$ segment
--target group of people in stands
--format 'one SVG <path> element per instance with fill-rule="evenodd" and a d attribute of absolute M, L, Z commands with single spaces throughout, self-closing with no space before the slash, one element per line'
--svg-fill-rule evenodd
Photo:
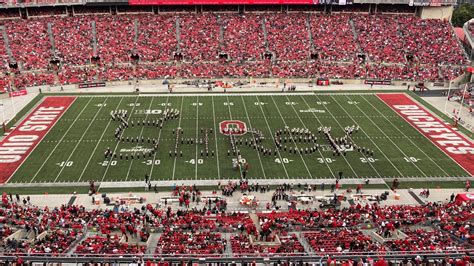
<path fill-rule="evenodd" d="M 241 14 L 183 14 L 167 13 L 159 16 L 147 13 L 115 16 L 109 15 L 94 15 L 67 17 L 58 16 L 8 20 L 4 22 L 9 41 L 9 48 L 19 68 L 15 70 L 8 69 L 9 61 L 6 44 L 0 39 L 0 69 L 4 72 L 15 72 L 10 78 L 16 88 L 38 85 L 141 79 L 153 79 L 167 77 L 198 78 L 239 77 L 311 77 L 377 79 L 395 79 L 425 81 L 433 81 L 453 78 L 460 74 L 467 61 L 466 57 L 448 22 L 405 15 L 391 15 L 335 14 L 331 15 L 291 13 Z M 54 58 L 60 59 L 59 67 L 51 69 L 49 62 Z M 96 51 L 93 44 L 92 21 L 96 24 Z M 51 24 L 54 46 L 53 50 L 47 24 Z M 178 65 L 175 60 L 176 55 L 183 60 Z M 181 26 L 177 32 L 176 25 Z"/>
<path fill-rule="evenodd" d="M 236 255 L 253 254 L 300 254 L 305 252 L 303 245 L 293 231 L 304 231 L 302 237 L 316 253 L 378 252 L 389 251 L 409 251 L 442 252 L 446 250 L 465 250 L 474 243 L 474 237 L 471 229 L 473 204 L 454 202 L 443 204 L 431 203 L 421 206 L 398 205 L 392 206 L 381 206 L 376 203 L 363 205 L 359 204 L 346 208 L 338 209 L 275 211 L 257 214 L 258 224 L 246 213 L 233 213 L 211 208 L 207 204 L 203 209 L 183 210 L 174 210 L 170 207 L 160 208 L 148 204 L 132 210 L 89 210 L 81 206 L 64 206 L 53 208 L 46 207 L 42 208 L 20 202 L 5 195 L 0 209 L 1 239 L 3 251 L 10 254 L 15 253 L 58 254 L 70 251 L 80 254 L 143 254 L 149 236 L 152 231 L 162 232 L 155 253 L 160 254 L 203 254 L 215 256 L 221 256 L 226 249 L 226 241 L 222 234 L 231 233 L 230 243 L 232 252 Z M 361 228 L 369 225 L 388 242 L 377 242 L 361 232 Z M 175 188 L 175 195 L 200 190 L 195 187 L 180 186 Z M 23 238 L 11 237 L 16 230 L 23 230 Z M 278 191 L 284 191 L 287 186 L 281 186 Z M 398 237 L 403 233 L 406 238 Z M 90 232 L 85 239 L 86 232 Z M 393 233 L 397 230 L 402 233 Z"/>

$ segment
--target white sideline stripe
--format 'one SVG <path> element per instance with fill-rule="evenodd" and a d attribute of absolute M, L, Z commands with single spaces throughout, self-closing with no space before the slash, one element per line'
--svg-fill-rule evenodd
<path fill-rule="evenodd" d="M 158 96 L 163 97 L 169 96 L 172 97 L 193 96 L 191 97 L 206 96 L 219 96 L 223 97 L 230 96 L 275 96 L 296 95 L 314 95 L 314 93 L 312 92 L 305 92 L 279 93 L 271 92 L 267 93 L 263 92 L 257 93 L 251 92 L 247 93 L 243 92 L 237 93 L 232 92 L 220 93 L 211 93 L 204 92 L 200 93 L 187 93 L 165 94 L 140 94 L 141 97 L 154 97 Z M 134 95 L 130 95 L 128 96 L 132 96 Z M 102 97 L 104 97 L 103 94 Z M 84 96 L 87 97 L 89 96 Z"/>
<path fill-rule="evenodd" d="M 344 160 L 348 165 L 350 169 L 351 169 L 355 176 L 359 176 L 353 168 L 351 164 L 349 162 L 345 156 L 342 156 Z M 324 105 L 322 105 L 331 116 L 338 124 L 339 126 L 343 128 L 339 123 L 338 121 L 334 116 L 329 110 L 326 106 L 326 105 L 322 104 Z M 318 121 L 321 126 L 323 126 L 323 125 L 319 119 L 314 112 L 313 115 Z M 301 97 L 308 107 L 308 108 L 312 108 L 303 97 Z M 316 97 L 318 101 L 321 101 L 321 99 L 316 95 L 313 96 Z"/>
<path fill-rule="evenodd" d="M 133 112 L 136 106 L 136 104 L 139 98 L 139 95 L 137 95 L 133 106 L 129 116 L 128 117 L 127 122 L 129 121 L 133 114 Z M 102 182 L 105 178 L 107 174 L 110 167 L 111 163 L 110 163 L 113 158 L 112 156 L 108 161 L 110 161 L 109 162 L 102 178 L 101 181 Z M 117 149 L 120 142 L 118 140 L 117 143 L 113 151 L 113 153 L 115 153 Z M 119 137 L 120 138 L 122 137 L 124 132 L 125 132 L 125 128 L 121 133 Z"/>
<path fill-rule="evenodd" d="M 82 178 L 94 155 L 99 145 L 102 140 L 104 135 L 112 121 L 113 120 L 109 119 L 108 123 L 103 131 L 99 140 L 96 144 L 94 149 L 89 157 L 88 161 L 83 169 L 79 178 L 78 181 L 79 183 Z M 123 99 L 123 97 L 121 97 L 121 98 L 115 109 L 117 111 Z"/>
<path fill-rule="evenodd" d="M 77 118 L 81 116 L 82 114 L 87 108 L 86 108 L 92 100 L 94 98 L 91 98 L 83 108 L 80 113 L 76 116 L 76 118 L 63 135 L 60 140 L 55 146 L 46 159 L 45 159 L 40 167 L 30 181 L 30 183 L 33 182 L 33 181 L 49 159 L 54 153 L 54 152 L 61 143 L 62 141 L 70 130 L 75 124 L 77 122 Z M 59 121 L 59 120 L 60 119 L 56 120 Z"/>
<path fill-rule="evenodd" d="M 372 122 L 372 124 L 376 126 L 379 131 L 383 133 L 394 146 L 406 157 L 408 157 L 404 151 L 400 149 L 400 147 L 394 143 L 392 139 L 388 138 L 387 134 L 372 120 L 368 118 L 367 119 Z M 410 160 L 413 165 L 421 172 L 421 174 L 427 177 L 427 176 L 415 163 Z M 361 96 L 364 100 L 370 104 L 376 111 L 383 115 L 380 111 L 369 102 L 367 100 L 365 97 Z M 355 105 L 365 116 L 366 114 L 358 105 Z M 389 121 L 392 125 L 392 126 L 396 128 L 392 123 L 390 120 L 385 117 L 385 119 Z M 347 99 L 352 100 L 352 99 L 347 96 L 346 97 Z"/>
<path fill-rule="evenodd" d="M 360 131 L 364 133 L 368 138 L 387 160 L 394 168 L 400 175 L 401 178 L 403 175 L 399 170 L 380 148 L 379 147 L 368 135 L 362 127 L 360 127 Z M 330 96 L 334 101 L 348 116 L 356 125 L 357 123 L 345 108 L 337 101 L 336 97 Z M 373 163 L 368 160 L 366 160 L 367 162 L 372 167 L 379 177 L 382 177 L 375 167 Z M 363 157 L 367 159 L 367 156 L 363 153 L 361 153 Z M 352 136 L 349 136 L 350 139 L 353 140 Z"/>
<path fill-rule="evenodd" d="M 131 169 L 135 160 L 131 160 L 128 171 L 126 176 L 125 181 L 127 181 L 130 174 Z M 142 137 L 145 126 L 142 126 L 141 133 L 140 131 L 139 140 Z M 153 97 L 148 108 L 149 109 L 151 109 L 153 102 L 155 98 L 156 97 Z M 147 113 L 145 117 L 145 121 L 147 121 L 147 119 L 150 113 Z M 154 164 L 154 161 L 151 163 Z M 135 154 L 135 152 L 132 153 Z"/>
<path fill-rule="evenodd" d="M 286 127 L 288 127 L 287 123 L 286 122 L 281 113 L 280 109 L 276 103 L 272 95 L 271 98 L 275 106 L 276 107 L 281 119 Z M 309 169 L 304 158 L 300 152 L 298 152 L 303 163 L 311 179 L 313 178 L 313 177 L 310 170 Z M 291 134 L 290 133 L 290 137 L 292 141 L 295 146 L 296 148 L 297 146 L 296 142 Z M 286 98 L 288 99 L 287 95 Z"/>
<path fill-rule="evenodd" d="M 153 158 L 153 162 L 152 160 L 151 168 L 149 174 L 149 179 L 151 182 L 152 178 L 153 170 L 155 165 L 156 157 L 158 150 L 154 153 Z M 158 142 L 160 141 L 162 132 L 162 128 L 160 128 L 158 136 Z M 165 108 L 168 108 L 169 97 L 167 97 L 166 100 Z M 180 115 L 181 117 L 181 112 Z"/>
<path fill-rule="evenodd" d="M 182 111 L 184 99 L 184 97 L 181 98 L 180 115 L 178 124 L 178 128 L 180 128 L 181 124 L 182 116 Z M 175 156 L 173 165 L 172 180 L 175 180 L 175 175 L 176 167 L 177 157 Z M 195 163 L 197 163 L 196 161 Z"/>
<path fill-rule="evenodd" d="M 322 158 L 323 158 L 325 164 L 329 170 L 332 176 L 335 177 L 336 177 L 334 173 L 331 168 L 327 162 L 325 157 L 322 152 L 321 149 L 317 149 L 321 157 Z M 299 114 L 296 110 L 293 104 L 292 106 L 291 104 L 292 108 L 297 115 L 298 119 L 299 119 L 303 126 L 309 129 L 305 124 L 301 118 Z M 308 105 L 308 103 L 303 99 L 305 103 L 308 107 L 309 108 L 313 108 Z M 317 118 L 315 114 L 313 112 L 313 117 Z M 287 100 L 290 101 L 289 97 L 287 97 Z M 317 119 L 318 121 L 321 125 L 322 126 L 321 122 Z"/>
<path fill-rule="evenodd" d="M 275 140 L 273 136 L 273 133 L 270 127 L 267 119 L 262 107 L 262 105 L 259 105 L 261 111 L 263 116 L 266 123 L 269 134 L 272 138 L 272 139 L 275 144 Z M 284 163 L 280 164 L 282 165 L 285 172 L 287 178 L 290 178 L 288 172 Z M 277 147 L 276 151 L 277 150 L 278 155 L 281 162 L 283 162 L 283 160 L 279 149 Z M 261 102 L 257 95 L 256 97 L 258 102 Z"/>
<path fill-rule="evenodd" d="M 89 121 L 89 124 L 81 136 L 81 137 L 68 157 L 66 161 L 67 163 L 71 159 L 76 150 L 82 141 L 84 137 L 90 128 L 93 123 L 104 106 L 105 102 L 106 103 L 108 99 L 107 97 L 102 103 L 100 107 L 92 119 L 92 120 Z M 60 172 L 57 175 L 54 181 L 55 183 L 57 180 L 64 170 L 66 166 L 67 165 L 63 165 L 61 168 Z"/>
<path fill-rule="evenodd" d="M 218 147 L 217 127 L 215 111 L 214 98 L 215 97 L 211 96 L 213 113 L 214 128 L 215 144 L 217 165 L 217 169 L 218 177 L 221 178 L 220 173 L 220 164 L 219 160 L 220 160 L 219 156 Z"/>
<path fill-rule="evenodd" d="M 253 128 L 249 116 L 247 109 L 246 104 L 243 97 L 241 95 L 241 100 L 242 100 L 245 112 L 247 117 L 247 121 L 249 122 L 249 126 L 252 128 Z M 257 150 L 255 150 L 258 156 L 260 164 L 262 169 L 263 175 L 265 179 L 267 178 L 266 175 L 263 164 L 261 158 L 260 152 Z M 255 142 L 255 137 L 253 133 L 252 136 L 252 137 Z M 230 110 L 230 107 L 229 108 Z"/>

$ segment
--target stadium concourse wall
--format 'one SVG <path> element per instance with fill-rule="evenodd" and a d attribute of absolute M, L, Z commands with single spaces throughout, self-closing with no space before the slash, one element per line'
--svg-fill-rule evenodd
<path fill-rule="evenodd" d="M 263 83 L 270 84 L 278 84 L 283 85 L 284 82 L 294 84 L 308 84 L 311 82 L 313 86 L 316 86 L 316 82 L 318 78 L 254 78 L 250 77 L 236 78 L 222 78 L 206 78 L 184 79 L 175 78 L 166 80 L 171 84 L 177 85 L 178 84 L 183 84 L 190 81 L 203 80 L 216 82 L 221 81 L 231 83 L 242 82 L 246 82 L 250 84 L 259 84 Z M 366 80 L 350 79 L 329 79 L 330 84 L 366 84 Z M 420 83 L 419 81 L 390 80 L 390 85 L 399 86 L 416 85 Z M 105 86 L 115 86 L 134 85 L 133 80 L 127 80 L 125 81 L 111 81 L 105 82 Z M 139 80 L 139 85 L 163 85 L 164 79 L 156 79 L 154 80 Z M 449 81 L 445 81 L 443 82 L 431 82 L 425 83 L 425 86 L 436 87 L 442 87 L 449 88 Z M 459 85 L 466 78 L 464 74 L 451 81 L 451 85 Z M 73 88 L 78 89 L 81 84 L 72 84 L 67 86 L 67 88 Z"/>

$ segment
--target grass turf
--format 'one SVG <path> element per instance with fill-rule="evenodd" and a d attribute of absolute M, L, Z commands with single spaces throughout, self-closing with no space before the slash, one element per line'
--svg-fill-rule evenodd
<path fill-rule="evenodd" d="M 265 156 L 246 146 L 240 146 L 243 156 L 250 165 L 247 177 L 251 179 L 293 179 L 334 178 L 342 170 L 344 177 L 428 177 L 469 176 L 465 171 L 376 97 L 370 94 L 299 95 L 290 94 L 232 95 L 216 96 L 192 96 L 178 95 L 146 96 L 128 95 L 80 96 L 42 141 L 14 175 L 9 182 L 85 182 L 89 180 L 104 181 L 142 181 L 145 174 L 149 174 L 152 180 L 194 180 L 239 178 L 240 173 L 232 168 L 232 156 L 226 156 L 230 146 L 228 138 L 218 132 L 218 123 L 225 120 L 239 120 L 262 131 L 265 138 L 263 145 L 274 150 L 272 137 L 275 131 L 286 127 L 307 128 L 319 137 L 317 141 L 321 146 L 327 144 L 323 135 L 318 133 L 319 126 L 330 126 L 334 137 L 343 137 L 345 126 L 358 125 L 362 129 L 352 135 L 355 144 L 374 150 L 374 156 L 370 159 L 357 152 L 348 152 L 347 156 L 333 156 L 331 151 L 322 150 L 311 155 L 291 154 L 283 151 L 276 156 Z M 180 119 L 169 121 L 161 130 L 155 127 L 141 126 L 126 129 L 123 136 L 140 136 L 160 139 L 160 147 L 155 157 L 143 160 L 109 160 L 104 158 L 104 152 L 108 147 L 119 153 L 121 149 L 137 147 L 136 143 L 118 143 L 113 136 L 118 123 L 110 120 L 110 110 L 128 109 L 131 121 L 160 119 L 161 114 L 146 114 L 145 110 L 164 110 L 172 107 L 181 111 Z M 184 138 L 202 138 L 200 128 L 213 128 L 213 133 L 209 135 L 209 149 L 216 151 L 214 157 L 201 156 L 199 151 L 204 150 L 204 145 L 181 145 L 184 157 L 170 158 L 169 151 L 174 149 L 175 137 L 172 132 L 177 126 L 184 129 Z M 152 147 L 149 143 L 140 144 L 143 148 Z M 297 144 L 304 147 L 308 144 Z"/>

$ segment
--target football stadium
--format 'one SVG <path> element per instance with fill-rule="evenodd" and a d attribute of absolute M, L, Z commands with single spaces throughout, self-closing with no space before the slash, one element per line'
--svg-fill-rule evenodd
<path fill-rule="evenodd" d="M 310 0 L 186 0 L 0 0 L 0 191 L 3 195 L 0 210 L 0 265 L 171 265 L 358 265 L 474 265 L 474 194 L 470 188 L 474 177 L 474 95 L 474 6 L 450 0 Z"/>

